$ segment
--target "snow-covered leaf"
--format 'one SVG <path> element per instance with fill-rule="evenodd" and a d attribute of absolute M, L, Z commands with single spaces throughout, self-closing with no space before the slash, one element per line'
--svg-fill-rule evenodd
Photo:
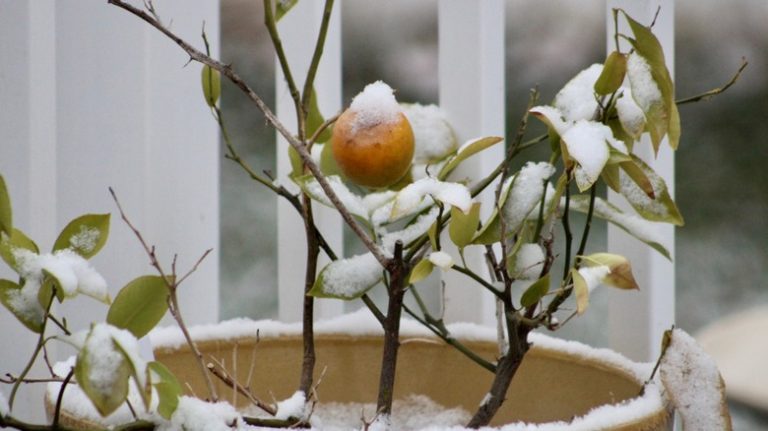
<path fill-rule="evenodd" d="M 673 329 L 667 338 L 668 344 L 661 360 L 659 369 L 662 382 L 666 391 L 669 395 L 677 412 L 682 419 L 684 431 L 712 430 L 732 431 L 732 425 L 725 393 L 725 385 L 715 362 L 690 335 L 679 329 Z"/>
<path fill-rule="evenodd" d="M 454 264 L 453 259 L 450 254 L 443 251 L 435 251 L 430 254 L 428 258 L 429 261 L 436 266 L 437 266 L 444 270 L 449 270 Z"/>
<path fill-rule="evenodd" d="M 647 128 L 650 133 L 653 147 L 657 153 L 662 140 L 667 134 L 670 147 L 676 149 L 678 145 L 680 136 L 680 119 L 674 99 L 674 86 L 669 72 L 666 66 L 662 46 L 649 27 L 641 25 L 622 11 L 632 31 L 634 38 L 628 38 L 636 52 L 629 56 L 627 73 L 632 90 L 633 97 L 645 114 L 647 123 Z"/>
<path fill-rule="evenodd" d="M 451 172 L 462 162 L 472 156 L 504 140 L 502 137 L 491 136 L 473 139 L 468 141 L 459 148 L 456 155 L 443 167 L 438 175 L 438 180 L 445 180 Z"/>
<path fill-rule="evenodd" d="M 129 379 L 132 373 L 131 365 L 124 354 L 116 345 L 106 324 L 97 324 L 92 326 L 84 345 L 78 354 L 75 369 L 75 377 L 80 387 L 102 416 L 107 416 L 116 410 L 127 398 L 129 386 Z"/>
<path fill-rule="evenodd" d="M 637 104 L 632 96 L 631 87 L 624 87 L 622 93 L 617 99 L 615 105 L 618 118 L 618 123 L 621 127 L 621 130 L 624 131 L 631 140 L 638 140 L 642 134 L 645 128 L 645 113 Z"/>
<path fill-rule="evenodd" d="M 165 280 L 159 276 L 142 276 L 133 280 L 121 289 L 109 309 L 106 322 L 118 328 L 129 330 L 135 337 L 140 338 L 147 334 L 151 329 L 155 327 L 165 314 L 168 308 L 168 290 Z"/>
<path fill-rule="evenodd" d="M 350 213 L 362 220 L 367 221 L 369 217 L 369 212 L 361 197 L 355 194 L 344 184 L 339 176 L 330 176 L 326 178 L 332 189 Z M 310 175 L 295 178 L 297 183 L 313 200 L 331 208 L 335 208 L 333 204 L 325 193 L 317 179 Z"/>
<path fill-rule="evenodd" d="M 579 120 L 560 137 L 567 147 L 569 156 L 578 163 L 574 173 L 576 182 L 580 191 L 588 190 L 598 178 L 609 158 L 610 154 L 608 140 L 614 139 L 610 128 L 602 124 L 593 121 Z"/>
<path fill-rule="evenodd" d="M 558 110 L 558 109 L 551 106 L 538 106 L 531 109 L 529 112 L 544 123 L 559 136 L 563 136 L 561 135 L 572 126 L 572 122 L 564 120 L 563 113 Z"/>
<path fill-rule="evenodd" d="M 628 259 L 620 255 L 608 253 L 597 253 L 581 257 L 581 261 L 584 266 L 589 267 L 605 266 L 609 268 L 609 272 L 601 281 L 606 284 L 620 289 L 631 290 L 639 290 L 639 287 L 633 275 L 631 265 Z"/>
<path fill-rule="evenodd" d="M 465 213 L 470 211 L 472 204 L 472 198 L 469 189 L 464 185 L 457 183 L 439 181 L 433 178 L 424 178 L 413 183 L 400 190 L 396 196 L 393 205 L 390 220 L 398 219 L 404 214 L 410 214 L 421 205 L 426 196 L 430 196 L 434 199 L 442 202 L 445 204 L 455 206 Z"/>
<path fill-rule="evenodd" d="M 206 102 L 209 107 L 215 107 L 221 95 L 221 79 L 219 71 L 212 68 L 208 65 L 203 65 L 201 72 L 202 91 Z"/>
<path fill-rule="evenodd" d="M 527 162 L 514 177 L 509 192 L 506 196 L 506 200 L 502 204 L 502 215 L 505 225 L 505 231 L 507 235 L 513 234 L 519 230 L 523 223 L 529 215 L 540 203 L 544 195 L 545 187 L 545 181 L 554 174 L 555 170 L 554 166 L 545 162 Z"/>
<path fill-rule="evenodd" d="M 643 169 L 633 160 L 620 163 L 621 168 L 628 177 L 647 195 L 649 199 L 655 199 L 655 191 L 653 185 Z M 621 187 L 619 184 L 619 192 Z"/>
<path fill-rule="evenodd" d="M 84 258 L 89 259 L 99 252 L 106 242 L 109 234 L 110 220 L 110 214 L 86 214 L 71 221 L 62 231 L 54 243 L 53 252 L 70 249 Z"/>
<path fill-rule="evenodd" d="M 453 130 L 448 123 L 444 113 L 437 105 L 428 105 L 401 103 L 400 105 L 412 128 L 414 135 L 414 165 L 424 165 L 433 164 L 444 159 L 455 151 L 457 147 L 457 141 Z"/>
<path fill-rule="evenodd" d="M 414 284 L 428 277 L 432 272 L 434 268 L 434 264 L 427 258 L 421 260 L 415 265 L 411 271 L 408 282 L 410 284 Z"/>
<path fill-rule="evenodd" d="M 545 258 L 544 252 L 539 244 L 533 243 L 521 243 L 515 253 L 509 257 L 513 259 L 510 263 L 511 269 L 511 274 L 514 278 L 524 280 L 534 280 L 538 278 L 541 272 Z"/>
<path fill-rule="evenodd" d="M 624 80 L 626 72 L 626 56 L 618 51 L 613 51 L 608 55 L 600 75 L 594 85 L 594 90 L 598 95 L 603 96 L 611 94 L 618 90 Z"/>
<path fill-rule="evenodd" d="M 20 230 L 13 228 L 10 235 L 0 235 L 0 256 L 15 272 L 19 273 L 19 263 L 16 256 L 19 250 L 26 250 L 34 254 L 39 254 L 39 249 L 35 242 Z"/>
<path fill-rule="evenodd" d="M 13 229 L 12 214 L 12 210 L 10 196 L 7 189 L 5 181 L 2 175 L 0 175 L 0 237 L 4 234 L 11 236 Z"/>
<path fill-rule="evenodd" d="M 602 64 L 594 64 L 589 67 L 581 71 L 575 76 L 559 91 L 555 97 L 553 105 L 562 115 L 565 120 L 569 122 L 575 122 L 581 120 L 593 120 L 597 111 L 598 106 L 594 90 L 595 84 L 603 69 Z"/>
<path fill-rule="evenodd" d="M 39 305 L 37 301 L 37 291 L 34 292 L 34 298 L 29 292 L 29 287 L 26 293 L 18 284 L 8 280 L 0 279 L 0 301 L 22 324 L 35 333 L 39 333 L 42 331 L 43 315 L 44 311 Z"/>
<path fill-rule="evenodd" d="M 66 248 L 52 254 L 34 255 L 28 254 L 20 268 L 20 275 L 26 278 L 36 278 L 42 281 L 53 280 L 59 299 L 62 300 L 66 297 L 73 297 L 81 293 L 108 304 L 110 300 L 106 282 L 102 276 L 92 268 L 86 259 L 72 249 Z"/>
<path fill-rule="evenodd" d="M 455 207 L 451 207 L 451 218 L 449 226 L 449 236 L 452 241 L 460 250 L 471 243 L 478 226 L 480 211 L 480 202 L 474 202 L 468 214 Z"/>
<path fill-rule="evenodd" d="M 383 268 L 371 252 L 330 262 L 319 274 L 309 294 L 314 297 L 346 299 L 346 300 L 358 298 L 378 283 L 383 275 Z"/>
<path fill-rule="evenodd" d="M 520 301 L 523 307 L 530 307 L 536 304 L 549 292 L 550 282 L 550 274 L 548 273 L 530 285 L 523 294 Z"/>
<path fill-rule="evenodd" d="M 157 412 L 166 420 L 170 419 L 173 413 L 178 407 L 180 397 L 183 393 L 183 389 L 173 373 L 169 370 L 160 362 L 154 361 L 148 363 L 147 366 L 150 372 L 152 385 L 157 392 L 158 398 Z"/>
<path fill-rule="evenodd" d="M 107 327 L 117 348 L 124 356 L 130 366 L 132 376 L 140 390 L 139 392 L 146 408 L 149 409 L 151 398 L 151 391 L 149 377 L 147 370 L 147 363 L 141 356 L 137 338 L 127 330 L 120 329 L 107 324 Z"/>
<path fill-rule="evenodd" d="M 668 259 L 671 259 L 671 255 L 664 245 L 664 239 L 656 233 L 654 223 L 632 214 L 623 213 L 619 208 L 600 198 L 596 198 L 594 205 L 594 216 L 608 221 L 617 226 L 639 240 L 650 246 Z M 570 208 L 577 211 L 584 213 L 588 212 L 588 206 L 589 196 L 579 195 L 571 197 Z"/>
<path fill-rule="evenodd" d="M 640 216 L 648 220 L 670 223 L 679 226 L 684 224 L 683 218 L 668 191 L 665 181 L 649 166 L 640 158 L 633 155 L 633 161 L 641 173 L 631 169 L 632 175 L 623 170 L 620 174 L 620 192 Z M 652 190 L 652 195 L 642 188 L 638 184 L 634 178 L 638 178 L 642 172 L 650 183 Z"/>

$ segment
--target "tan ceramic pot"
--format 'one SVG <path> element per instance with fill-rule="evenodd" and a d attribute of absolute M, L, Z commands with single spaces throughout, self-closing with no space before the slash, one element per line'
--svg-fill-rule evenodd
<path fill-rule="evenodd" d="M 508 392 L 508 398 L 492 423 L 497 426 L 520 421 L 535 423 L 566 421 L 585 415 L 598 406 L 611 405 L 610 424 L 600 418 L 600 429 L 631 431 L 670 430 L 671 413 L 654 385 L 657 407 L 649 409 L 648 393 L 640 399 L 642 384 L 634 364 L 616 354 L 586 347 L 545 337 L 535 336 L 533 348 L 529 351 Z M 395 398 L 402 398 L 412 394 L 423 394 L 445 407 L 462 407 L 472 413 L 489 389 L 492 374 L 473 363 L 453 348 L 433 338 L 418 336 L 407 336 L 402 339 L 396 379 Z M 299 334 L 277 336 L 241 337 L 224 340 L 210 339 L 198 342 L 204 357 L 222 358 L 229 365 L 236 357 L 239 377 L 243 382 L 247 377 L 251 360 L 256 358 L 250 385 L 256 395 L 265 400 L 283 399 L 291 396 L 297 387 L 302 356 L 302 343 Z M 316 336 L 317 370 L 326 369 L 319 391 L 321 402 L 376 402 L 382 341 L 379 336 L 324 333 Z M 205 394 L 206 390 L 191 352 L 186 346 L 160 346 L 155 347 L 156 359 L 167 365 L 181 381 L 189 383 L 195 394 Z M 466 341 L 470 348 L 492 361 L 497 351 L 496 343 L 489 341 Z M 219 394 L 230 397 L 232 390 L 217 382 Z M 590 423 L 588 416 L 573 426 L 579 429 Z M 237 402 L 241 407 L 247 401 L 240 395 Z M 66 417 L 65 424 L 74 418 Z"/>

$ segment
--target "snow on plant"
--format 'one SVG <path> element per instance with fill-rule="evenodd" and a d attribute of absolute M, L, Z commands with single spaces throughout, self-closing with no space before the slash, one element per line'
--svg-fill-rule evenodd
<path fill-rule="evenodd" d="M 549 104 L 538 105 L 538 93 L 533 93 L 514 139 L 506 143 L 506 155 L 494 170 L 469 176 L 459 168 L 466 160 L 503 141 L 501 137 L 483 136 L 470 139 L 460 146 L 440 107 L 398 103 L 391 87 L 380 81 L 368 85 L 342 115 L 326 119 L 319 110 L 313 86 L 334 1 L 327 1 L 318 39 L 302 89 L 292 77 L 275 23 L 297 2 L 265 2 L 265 21 L 296 109 L 297 129 L 290 132 L 234 69 L 210 57 L 207 36 L 203 34 L 206 52 L 199 51 L 162 24 L 150 0 L 142 10 L 122 0 L 109 0 L 172 38 L 193 60 L 202 63 L 203 98 L 221 128 L 227 158 L 238 164 L 249 176 L 289 202 L 303 219 L 307 246 L 302 326 L 303 354 L 300 382 L 293 396 L 273 406 L 258 399 L 220 364 L 206 364 L 184 324 L 177 301 L 177 287 L 197 266 L 185 275 L 165 271 L 154 252 L 114 198 L 124 221 L 132 229 L 158 273 L 136 278 L 122 288 L 109 306 L 106 320 L 72 336 L 51 305 L 85 294 L 109 304 L 105 280 L 86 262 L 106 244 L 110 215 L 91 214 L 75 219 L 64 228 L 50 253 L 42 253 L 31 239 L 14 227 L 10 202 L 4 180 L 0 175 L 0 256 L 19 276 L 19 281 L 0 280 L 0 302 L 40 339 L 23 374 L 14 377 L 8 403 L 0 392 L 0 428 L 11 415 L 16 392 L 47 342 L 58 338 L 75 346 L 79 353 L 58 388 L 58 400 L 73 381 L 104 417 L 126 404 L 131 385 L 136 388 L 150 423 L 127 423 L 130 429 L 232 429 L 251 424 L 287 427 L 308 426 L 316 391 L 313 308 L 316 296 L 363 301 L 384 331 L 377 414 L 368 429 L 390 429 L 401 317 L 404 311 L 493 375 L 493 383 L 466 424 L 472 429 L 488 425 L 504 401 L 510 384 L 530 347 L 529 336 L 536 329 L 556 330 L 588 309 L 589 297 L 602 285 L 625 290 L 639 289 L 629 261 L 623 256 L 588 249 L 591 222 L 598 217 L 616 225 L 669 258 L 663 243 L 648 226 L 659 221 L 679 225 L 684 222 L 662 178 L 634 153 L 647 135 L 656 153 L 665 138 L 674 150 L 680 139 L 680 121 L 672 83 L 661 47 L 650 29 L 616 9 L 614 19 L 625 18 L 632 34 L 616 34 L 617 47 L 602 64 L 593 64 L 570 80 Z M 420 297 L 421 282 L 436 269 L 458 272 L 498 300 L 501 354 L 493 360 L 484 359 L 452 335 L 441 316 L 432 316 Z M 251 167 L 238 153 L 227 132 L 219 104 L 221 74 L 244 91 L 287 142 L 292 171 L 289 179 L 300 187 L 297 194 Z M 137 340 L 147 334 L 168 311 L 177 320 L 206 383 L 209 402 L 182 396 L 181 382 L 159 362 L 147 362 L 138 355 Z M 314 222 L 313 210 L 316 203 L 334 208 L 368 251 L 354 256 L 338 256 Z M 662 366 L 662 379 L 676 386 L 681 374 L 696 366 L 712 381 L 712 367 L 678 336 Z M 271 419 L 247 418 L 220 401 L 212 377 L 243 393 Z M 602 183 L 624 197 L 632 209 L 623 211 L 598 196 L 597 189 Z M 520 160 L 523 149 L 549 141 L 551 152 L 545 160 Z M 547 136 L 526 140 L 529 115 L 540 119 L 547 128 Z M 463 257 L 468 248 L 485 254 L 485 264 L 472 268 Z M 381 309 L 368 295 L 369 289 L 385 289 L 387 306 Z M 573 212 L 585 212 L 587 220 L 579 233 L 570 220 Z M 476 197 L 487 188 L 496 189 L 494 202 L 482 202 Z M 685 404 L 691 392 L 671 390 L 674 399 Z M 625 38 L 633 48 L 629 52 L 619 51 L 618 39 Z M 406 295 L 412 295 L 419 307 L 414 310 L 404 305 Z M 562 260 L 562 275 L 552 271 L 556 259 Z M 331 261 L 320 267 L 321 253 Z M 483 204 L 490 216 L 480 219 Z M 49 336 L 54 325 L 61 334 Z"/>

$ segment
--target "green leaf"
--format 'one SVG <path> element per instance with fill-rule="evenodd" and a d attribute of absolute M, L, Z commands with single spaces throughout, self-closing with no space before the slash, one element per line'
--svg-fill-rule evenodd
<path fill-rule="evenodd" d="M 289 145 L 288 150 L 289 160 L 291 165 L 292 171 L 290 175 L 293 178 L 297 178 L 303 176 L 304 168 L 303 162 L 297 150 L 293 146 Z"/>
<path fill-rule="evenodd" d="M 575 269 L 571 269 L 570 273 L 573 281 L 575 298 L 576 298 L 577 312 L 580 316 L 586 310 L 589 304 L 589 288 L 586 281 L 580 273 Z"/>
<path fill-rule="evenodd" d="M 22 298 L 22 287 L 18 284 L 8 280 L 0 279 L 0 301 L 22 324 L 35 333 L 40 333 L 43 328 L 43 316 L 44 310 L 38 309 L 39 313 L 31 313 L 20 311 L 15 305 L 19 300 L 24 301 Z"/>
<path fill-rule="evenodd" d="M 412 270 L 408 282 L 410 284 L 414 284 L 428 277 L 432 272 L 434 268 L 434 264 L 428 259 L 423 259 L 417 263 Z"/>
<path fill-rule="evenodd" d="M 657 238 L 653 230 L 653 223 L 637 216 L 633 214 L 626 214 L 618 208 L 610 203 L 600 198 L 596 198 L 594 208 L 594 216 L 606 220 L 620 228 L 637 239 L 648 245 L 667 258 L 671 260 L 671 256 L 669 252 L 661 243 L 662 238 Z M 587 214 L 589 197 L 584 195 L 571 196 L 571 209 Z"/>
<path fill-rule="evenodd" d="M 214 69 L 207 65 L 204 65 L 201 72 L 202 89 L 205 100 L 209 107 L 215 107 L 221 95 L 221 79 L 219 71 Z"/>
<path fill-rule="evenodd" d="M 490 136 L 492 137 L 485 137 L 472 140 L 466 143 L 459 148 L 457 153 L 440 171 L 437 178 L 442 181 L 447 178 L 450 173 L 462 162 L 472 156 L 504 140 L 502 137 Z"/>
<path fill-rule="evenodd" d="M 70 249 L 84 258 L 88 259 L 92 257 L 102 249 L 106 242 L 109 234 L 110 222 L 110 214 L 87 214 L 79 217 L 71 221 L 62 231 L 54 243 L 53 252 L 66 249 Z"/>
<path fill-rule="evenodd" d="M 164 418 L 169 420 L 178 406 L 179 398 L 183 392 L 182 388 L 174 374 L 160 362 L 154 361 L 147 364 L 151 373 L 158 379 L 152 383 L 156 390 L 159 397 L 157 409 L 158 413 Z"/>
<path fill-rule="evenodd" d="M 312 92 L 311 91 L 309 110 L 306 120 L 306 136 L 309 137 L 313 136 L 314 134 L 325 121 L 319 109 L 319 106 L 317 100 L 316 92 L 313 87 Z M 331 137 L 332 133 L 330 127 L 326 127 L 320 134 L 315 141 L 315 143 L 326 143 Z"/>
<path fill-rule="evenodd" d="M 12 215 L 12 210 L 10 196 L 7 189 L 4 178 L 0 174 L 0 235 L 4 233 L 10 236 L 13 230 Z"/>
<path fill-rule="evenodd" d="M 665 181 L 649 166 L 640 158 L 633 155 L 633 161 L 637 169 L 632 168 L 632 176 L 625 170 L 621 173 L 620 192 L 640 216 L 648 220 L 669 223 L 679 226 L 684 224 L 683 218 L 668 191 Z M 643 173 L 651 186 L 651 193 L 641 187 L 633 178 L 638 177 Z"/>
<path fill-rule="evenodd" d="M 466 246 L 471 243 L 478 226 L 480 211 L 480 202 L 473 203 L 469 213 L 465 213 L 458 208 L 453 206 L 451 208 L 451 218 L 449 226 L 449 235 L 453 243 L 461 250 Z"/>
<path fill-rule="evenodd" d="M 605 62 L 601 73 L 594 85 L 594 89 L 597 94 L 601 96 L 612 94 L 620 88 L 626 73 L 626 56 L 617 51 L 614 51 L 610 53 Z"/>
<path fill-rule="evenodd" d="M 337 176 L 342 176 L 341 170 L 339 167 L 333 154 L 332 143 L 326 143 L 324 144 L 318 144 L 322 146 L 320 158 L 320 168 L 323 174 L 327 177 L 336 175 Z"/>
<path fill-rule="evenodd" d="M 284 15 L 298 3 L 298 0 L 277 0 L 275 16 L 275 22 L 279 21 Z"/>
<path fill-rule="evenodd" d="M 536 304 L 549 292 L 550 282 L 550 274 L 548 273 L 529 286 L 523 294 L 521 298 L 521 305 L 524 307 L 530 307 Z"/>
<path fill-rule="evenodd" d="M 136 278 L 122 288 L 115 298 L 108 312 L 107 323 L 122 329 L 126 329 L 139 339 L 155 327 L 165 314 L 168 308 L 168 290 L 166 282 L 162 277 L 149 275 Z"/>
<path fill-rule="evenodd" d="M 56 276 L 46 270 L 42 270 L 45 276 L 44 280 L 38 292 L 38 302 L 43 309 L 49 304 L 51 297 L 55 292 L 56 297 L 61 304 L 66 298 L 65 292 Z"/>
<path fill-rule="evenodd" d="M 17 274 L 20 270 L 19 265 L 14 254 L 19 249 L 27 250 L 35 254 L 39 254 L 39 250 L 35 242 L 28 237 L 21 231 L 15 228 L 14 227 L 10 236 L 2 235 L 2 239 L 0 241 L 0 256 Z"/>
<path fill-rule="evenodd" d="M 627 38 L 632 45 L 638 55 L 645 59 L 649 66 L 651 75 L 661 94 L 661 103 L 656 104 L 646 107 L 641 106 L 646 115 L 648 130 L 650 134 L 653 147 L 656 153 L 664 136 L 668 136 L 670 148 L 677 149 L 680 136 L 679 115 L 674 100 L 674 85 L 669 72 L 666 66 L 662 46 L 649 27 L 643 26 L 621 10 L 625 17 L 634 35 L 634 39 Z M 630 75 L 630 85 L 632 86 L 632 79 Z M 636 89 L 633 87 L 633 95 Z"/>
<path fill-rule="evenodd" d="M 438 234 L 437 230 L 438 220 L 436 220 L 430 227 L 428 230 L 428 235 L 430 243 L 431 246 L 433 250 L 438 250 L 439 248 L 437 238 L 438 240 Z"/>
<path fill-rule="evenodd" d="M 121 352 L 118 363 L 109 365 L 110 373 L 105 373 L 102 367 L 94 367 L 93 363 L 99 360 L 97 356 L 103 352 L 104 346 L 99 346 L 98 353 L 92 355 L 90 346 L 87 339 L 86 344 L 79 352 L 75 367 L 75 377 L 79 386 L 92 402 L 102 416 L 107 416 L 116 410 L 127 398 L 129 385 L 129 380 L 132 371 L 129 363 Z M 112 340 L 112 351 L 119 351 Z"/>
<path fill-rule="evenodd" d="M 620 163 L 620 167 L 633 182 L 647 195 L 649 199 L 655 199 L 655 193 L 653 185 L 643 169 L 634 162 L 634 159 L 629 161 Z M 616 191 L 620 193 L 620 187 Z"/>

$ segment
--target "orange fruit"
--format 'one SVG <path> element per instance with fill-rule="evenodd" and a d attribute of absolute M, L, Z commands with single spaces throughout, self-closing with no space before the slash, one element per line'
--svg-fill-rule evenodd
<path fill-rule="evenodd" d="M 333 128 L 332 141 L 333 155 L 341 171 L 347 179 L 357 184 L 372 188 L 383 188 L 393 185 L 409 171 L 414 153 L 414 136 L 410 123 L 403 113 L 398 112 L 394 121 L 380 121 L 373 124 L 360 124 L 356 122 L 357 112 L 348 108 L 337 120 Z"/>

